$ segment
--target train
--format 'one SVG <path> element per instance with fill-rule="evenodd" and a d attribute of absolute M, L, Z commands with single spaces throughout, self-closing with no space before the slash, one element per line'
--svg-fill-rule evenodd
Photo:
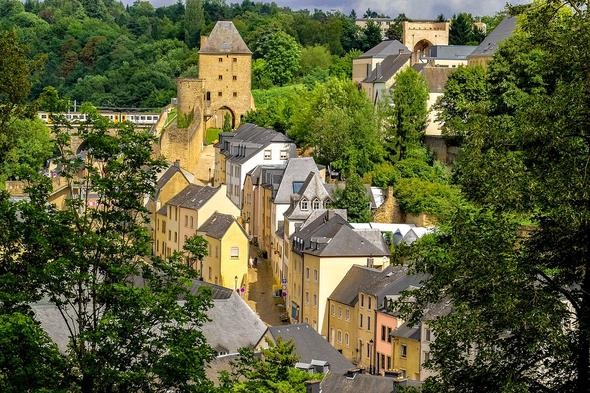
<path fill-rule="evenodd" d="M 100 114 L 105 117 L 115 124 L 127 121 L 136 125 L 144 127 L 156 124 L 159 119 L 160 115 L 159 113 L 149 112 L 137 112 L 103 111 L 99 111 Z M 77 112 L 67 112 L 65 113 L 61 113 L 67 120 L 73 123 L 80 123 L 86 121 L 87 117 L 85 113 Z M 39 118 L 46 123 L 51 123 L 50 113 L 41 111 L 37 113 Z"/>

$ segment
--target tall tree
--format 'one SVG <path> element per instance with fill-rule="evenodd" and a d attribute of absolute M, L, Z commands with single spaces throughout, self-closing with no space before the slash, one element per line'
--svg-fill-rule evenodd
<path fill-rule="evenodd" d="M 377 45 L 383 41 L 383 35 L 380 26 L 372 20 L 368 20 L 367 24 L 363 30 L 364 38 L 364 46 L 363 50 L 367 50 Z"/>
<path fill-rule="evenodd" d="M 259 58 L 264 60 L 264 71 L 270 81 L 276 85 L 284 85 L 290 82 L 296 75 L 300 67 L 301 50 L 299 45 L 293 37 L 282 31 L 272 31 L 264 34 L 256 41 L 254 55 Z"/>
<path fill-rule="evenodd" d="M 355 171 L 347 178 L 345 187 L 342 189 L 337 191 L 335 198 L 334 207 L 347 210 L 347 217 L 350 222 L 371 222 L 371 216 L 370 201 L 365 188 L 359 175 Z"/>
<path fill-rule="evenodd" d="M 412 68 L 408 67 L 397 74 L 391 93 L 384 98 L 380 104 L 380 111 L 383 125 L 385 129 L 385 145 L 392 159 L 403 160 L 409 147 L 419 144 L 428 120 L 428 112 L 427 103 L 429 94 L 425 79 Z"/>
<path fill-rule="evenodd" d="M 454 45 L 464 45 L 477 44 L 476 39 L 473 19 L 471 15 L 467 13 L 462 13 L 453 16 L 451 20 L 449 34 L 449 44 Z"/>
<path fill-rule="evenodd" d="M 385 36 L 390 40 L 397 40 L 401 42 L 403 38 L 403 21 L 410 21 L 410 19 L 406 17 L 405 13 L 400 13 L 395 19 L 395 21 L 390 24 L 386 32 L 385 31 Z"/>
<path fill-rule="evenodd" d="M 149 132 L 134 129 L 127 123 L 116 128 L 94 110 L 87 108 L 89 120 L 74 130 L 56 122 L 55 138 L 60 153 L 56 160 L 61 181 L 70 196 L 60 209 L 48 202 L 51 189 L 49 179 L 34 175 L 30 177 L 29 201 L 11 202 L 6 194 L 0 194 L 0 224 L 3 228 L 0 247 L 0 309 L 4 314 L 28 309 L 39 299 L 44 298 L 46 311 L 59 316 L 69 338 L 63 357 L 66 365 L 64 373 L 69 382 L 69 390 L 85 392 L 112 391 L 166 392 L 171 390 L 194 391 L 207 391 L 211 386 L 205 375 L 204 364 L 212 358 L 214 352 L 206 344 L 200 328 L 206 320 L 205 310 L 210 306 L 209 294 L 191 294 L 190 281 L 197 273 L 176 255 L 166 261 L 151 257 L 151 240 L 146 225 L 149 215 L 142 202 L 145 196 L 154 193 L 156 174 L 163 164 L 151 158 L 153 137 Z M 75 155 L 69 148 L 72 133 L 79 137 L 86 148 L 84 155 Z"/>
<path fill-rule="evenodd" d="M 205 24 L 205 20 L 203 4 L 203 0 L 186 0 L 184 24 L 185 28 L 185 42 L 190 48 L 194 48 L 199 45 L 201 33 Z"/>
<path fill-rule="evenodd" d="M 474 391 L 483 387 L 493 391 L 547 391 L 586 392 L 590 381 L 590 189 L 586 165 L 590 160 L 590 141 L 588 137 L 590 89 L 586 81 L 589 70 L 590 51 L 583 50 L 572 55 L 570 47 L 580 45 L 590 37 L 590 21 L 587 10 L 574 1 L 547 1 L 525 9 L 518 32 L 501 46 L 489 68 L 487 82 L 489 105 L 483 114 L 477 110 L 474 116 L 480 117 L 466 134 L 455 169 L 455 178 L 472 203 L 483 206 L 459 211 L 449 225 L 426 242 L 424 250 L 415 258 L 417 270 L 432 272 L 434 277 L 415 296 L 421 306 L 445 299 L 456 305 L 451 313 L 436 323 L 437 345 L 431 366 L 440 372 L 431 382 L 430 391 Z M 569 52 L 568 63 L 562 62 Z"/>

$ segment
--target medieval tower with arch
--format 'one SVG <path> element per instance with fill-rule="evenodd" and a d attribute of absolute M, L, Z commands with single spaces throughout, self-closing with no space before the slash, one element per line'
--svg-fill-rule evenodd
<path fill-rule="evenodd" d="M 245 114 L 255 107 L 251 91 L 251 76 L 252 54 L 232 22 L 226 21 L 218 21 L 208 37 L 202 37 L 199 53 L 199 78 L 178 78 L 177 83 L 177 99 L 176 106 L 177 118 L 160 132 L 160 154 L 170 161 L 179 161 L 181 167 L 195 174 L 202 148 L 207 128 L 223 128 L 224 119 L 228 114 L 232 128 L 237 128 Z M 164 115 L 161 120 L 165 122 Z"/>
<path fill-rule="evenodd" d="M 450 23 L 448 22 L 420 21 L 403 21 L 403 27 L 402 42 L 413 53 L 412 64 L 417 63 L 420 58 L 425 54 L 428 53 L 429 48 L 436 45 L 448 45 L 449 39 L 449 31 Z"/>

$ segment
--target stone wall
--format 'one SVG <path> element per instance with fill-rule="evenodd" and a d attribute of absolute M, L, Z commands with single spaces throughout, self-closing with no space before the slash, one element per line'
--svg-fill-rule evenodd
<path fill-rule="evenodd" d="M 398 203 L 394 195 L 393 187 L 388 187 L 387 194 L 383 204 L 378 208 L 377 208 L 373 214 L 373 221 L 379 223 L 403 223 L 403 216 Z"/>

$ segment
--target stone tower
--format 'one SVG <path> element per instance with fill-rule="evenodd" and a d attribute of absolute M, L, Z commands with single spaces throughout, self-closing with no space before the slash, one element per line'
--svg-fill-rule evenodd
<path fill-rule="evenodd" d="M 420 21 L 410 22 L 404 20 L 403 25 L 402 43 L 413 52 L 412 63 L 416 63 L 423 55 L 425 55 L 429 48 L 435 45 L 448 45 L 449 39 L 449 32 L 450 22 Z"/>
<path fill-rule="evenodd" d="M 232 128 L 236 128 L 245 114 L 254 107 L 251 92 L 251 72 L 252 54 L 232 22 L 224 21 L 218 21 L 209 36 L 203 40 L 199 55 L 199 79 L 205 81 L 204 99 L 206 122 L 207 127 L 222 128 L 225 114 L 227 113 L 231 116 Z"/>
<path fill-rule="evenodd" d="M 178 78 L 177 83 L 177 120 L 161 131 L 159 151 L 168 161 L 179 161 L 182 168 L 196 175 L 204 139 L 205 131 L 209 128 L 222 128 L 225 114 L 229 114 L 233 128 L 238 127 L 242 118 L 250 110 L 255 108 L 251 92 L 251 64 L 252 54 L 232 22 L 218 21 L 208 37 L 202 37 L 199 55 L 199 78 Z M 164 124 L 167 120 L 162 116 L 161 120 Z"/>

